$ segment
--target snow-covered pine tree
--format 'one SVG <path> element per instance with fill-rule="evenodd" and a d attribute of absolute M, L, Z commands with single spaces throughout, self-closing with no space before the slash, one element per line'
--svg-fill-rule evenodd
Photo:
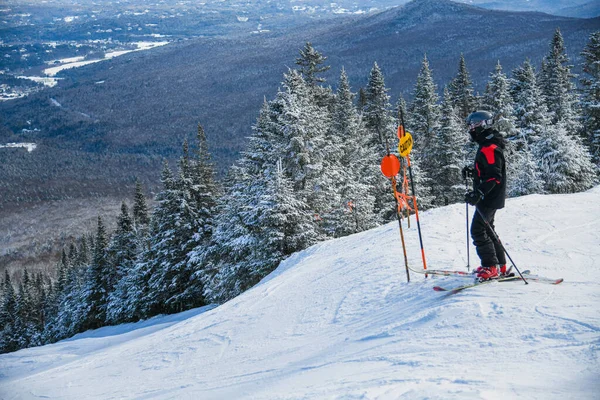
<path fill-rule="evenodd" d="M 166 161 L 162 175 L 163 190 L 157 195 L 157 205 L 152 215 L 149 231 L 149 237 L 148 250 L 142 253 L 140 265 L 135 267 L 134 271 L 141 270 L 141 288 L 133 293 L 142 294 L 137 303 L 143 316 L 147 317 L 162 313 L 173 313 L 203 304 L 203 299 L 198 297 L 182 299 L 180 295 L 185 292 L 190 282 L 190 271 L 187 265 L 188 253 L 193 250 L 191 238 L 199 231 L 196 209 L 189 188 L 191 184 L 189 159 L 185 153 L 180 161 L 179 176 L 174 179 Z"/>
<path fill-rule="evenodd" d="M 2 302 L 0 312 L 0 328 L 2 329 L 0 337 L 0 352 L 5 353 L 15 351 L 20 348 L 20 324 L 18 320 L 17 297 L 9 274 L 7 269 L 5 269 L 2 294 L 3 292 Z"/>
<path fill-rule="evenodd" d="M 215 173 L 208 147 L 206 135 L 202 126 L 199 123 L 197 129 L 195 158 L 190 161 L 190 175 L 187 190 L 190 194 L 191 203 L 195 211 L 195 233 L 189 240 L 185 247 L 193 249 L 187 255 L 187 259 L 179 274 L 184 289 L 172 299 L 183 304 L 188 308 L 195 304 L 204 304 L 203 292 L 205 283 L 204 279 L 205 275 L 203 257 L 197 254 L 203 254 L 209 245 L 213 233 L 218 199 L 221 193 L 221 189 L 215 179 Z"/>
<path fill-rule="evenodd" d="M 516 126 L 519 131 L 519 135 L 525 139 L 530 145 L 540 139 L 550 122 L 549 115 L 540 90 L 538 86 L 535 71 L 530 61 L 526 60 L 522 65 L 513 70 L 513 77 L 511 89 L 511 94 L 514 101 L 514 113 L 516 120 Z"/>
<path fill-rule="evenodd" d="M 494 126 L 505 138 L 509 139 L 515 137 L 518 133 L 516 126 L 516 120 L 514 114 L 514 102 L 510 92 L 510 82 L 507 76 L 503 72 L 499 60 L 494 71 L 490 76 L 489 80 L 486 86 L 485 93 L 482 100 L 482 108 L 493 113 L 495 121 Z"/>
<path fill-rule="evenodd" d="M 156 196 L 157 205 L 154 210 L 150 220 L 148 242 L 138 261 L 126 278 L 129 282 L 126 301 L 124 303 L 124 313 L 130 318 L 134 320 L 145 318 L 164 312 L 163 307 L 155 298 L 156 294 L 150 284 L 152 277 L 168 265 L 169 260 L 175 258 L 171 253 L 174 247 L 171 242 L 174 234 L 174 228 L 170 213 L 175 214 L 177 207 L 176 184 L 168 162 L 165 160 L 161 174 L 161 181 L 163 188 Z"/>
<path fill-rule="evenodd" d="M 448 86 L 448 88 L 452 105 L 461 121 L 464 121 L 469 114 L 475 109 L 476 101 L 472 84 L 466 65 L 465 59 L 463 54 L 461 54 L 460 58 L 458 71 L 455 77 Z"/>
<path fill-rule="evenodd" d="M 323 63 L 328 59 L 314 48 L 310 42 L 307 42 L 302 50 L 300 50 L 300 56 L 296 60 L 296 64 L 300 66 L 299 72 L 302 74 L 306 83 L 311 86 L 315 86 L 325 81 L 325 79 L 317 75 L 329 70 L 331 68 Z"/>
<path fill-rule="evenodd" d="M 19 293 L 17 297 L 17 306 L 22 327 L 20 334 L 20 348 L 24 348 L 32 346 L 39 345 L 39 340 L 40 332 L 37 332 L 37 327 L 35 321 L 36 315 L 33 284 L 27 269 L 25 267 L 21 282 L 19 286 Z"/>
<path fill-rule="evenodd" d="M 591 161 L 591 157 L 586 148 L 570 135 L 564 126 L 565 122 L 560 121 L 556 124 L 548 127 L 541 138 L 534 145 L 533 150 L 540 166 L 542 177 L 545 183 L 545 189 L 551 193 L 571 193 L 586 190 L 592 187 L 597 181 L 596 169 Z"/>
<path fill-rule="evenodd" d="M 408 117 L 406 122 L 409 130 L 412 134 L 414 139 L 414 151 L 415 158 L 423 159 L 425 164 L 420 167 L 426 167 L 429 150 L 429 146 L 439 128 L 440 114 L 438 102 L 439 102 L 439 97 L 437 93 L 437 87 L 434 82 L 428 60 L 425 54 L 413 93 L 413 101 L 410 106 Z"/>
<path fill-rule="evenodd" d="M 308 87 L 308 92 L 314 101 L 315 104 L 321 107 L 329 107 L 332 100 L 332 94 L 331 89 L 321 86 L 326 80 L 319 75 L 329 70 L 331 66 L 323 64 L 328 59 L 315 49 L 310 42 L 307 42 L 302 50 L 300 50 L 300 56 L 296 60 L 296 64 L 300 67 L 299 71 Z"/>
<path fill-rule="evenodd" d="M 532 152 L 531 147 L 523 137 L 515 136 L 507 141 L 507 145 L 505 158 L 507 165 L 507 197 L 513 197 L 544 192 L 544 183 L 539 166 Z"/>
<path fill-rule="evenodd" d="M 322 107 L 312 101 L 310 91 L 301 75 L 294 69 L 284 76 L 284 91 L 280 91 L 275 100 L 278 111 L 277 120 L 277 126 L 281 129 L 280 138 L 277 142 L 282 144 L 282 158 L 287 175 L 293 183 L 295 192 L 319 217 L 329 209 L 328 194 L 331 188 L 322 184 L 328 184 L 322 181 L 324 170 L 325 147 L 324 142 L 326 133 L 330 124 L 330 116 L 326 107 Z"/>
<path fill-rule="evenodd" d="M 374 155 L 372 163 L 373 167 L 377 166 L 377 173 L 374 169 L 369 170 L 372 177 L 372 195 L 375 199 L 375 206 L 374 211 L 378 217 L 378 224 L 394 218 L 395 201 L 391 191 L 389 180 L 382 175 L 378 168 L 381 158 L 387 154 L 388 150 L 394 151 L 394 145 L 397 141 L 396 135 L 397 123 L 392 113 L 392 107 L 390 103 L 389 89 L 385 85 L 384 77 L 376 61 L 371 69 L 366 90 L 366 102 L 362 110 L 362 117 L 366 131 L 365 151 Z"/>
<path fill-rule="evenodd" d="M 353 96 L 346 72 L 342 68 L 334 103 L 331 128 L 331 135 L 336 139 L 336 154 L 332 154 L 332 162 L 328 167 L 337 174 L 335 178 L 336 196 L 331 203 L 334 207 L 326 216 L 327 226 L 335 238 L 369 229 L 377 225 L 379 218 L 374 212 L 375 199 L 371 192 L 373 184 L 381 180 L 378 166 L 377 153 L 369 150 L 365 128 L 353 103 Z"/>
<path fill-rule="evenodd" d="M 44 338 L 45 342 L 53 342 L 73 335 L 85 329 L 84 323 L 88 312 L 87 294 L 85 291 L 89 276 L 88 272 L 91 267 L 90 245 L 88 245 L 88 240 L 85 236 L 79 239 L 80 246 L 77 248 L 78 258 L 75 264 L 71 264 L 66 256 L 63 258 L 58 271 L 64 271 L 65 280 L 63 285 L 58 281 L 53 295 L 56 306 L 51 308 L 51 312 L 47 320 Z"/>
<path fill-rule="evenodd" d="M 248 225 L 248 217 L 253 211 L 262 189 L 258 186 L 256 178 L 273 167 L 273 158 L 283 157 L 283 129 L 278 120 L 285 103 L 283 99 L 286 95 L 281 91 L 275 100 L 270 102 L 264 101 L 246 149 L 227 174 L 224 187 L 225 193 L 220 199 L 213 233 L 209 246 L 205 249 L 196 249 L 191 256 L 204 266 L 200 278 L 204 284 L 204 295 L 208 302 L 221 302 L 240 294 L 235 290 L 235 269 L 247 256 L 257 237 L 252 235 L 253 228 Z"/>
<path fill-rule="evenodd" d="M 256 270 L 260 279 L 273 270 L 282 259 L 296 252 L 307 248 L 321 239 L 319 232 L 314 223 L 313 215 L 307 204 L 298 199 L 290 187 L 292 187 L 283 170 L 283 163 L 279 162 L 272 176 L 265 175 L 266 189 L 258 203 L 255 215 L 257 219 L 253 225 L 260 227 L 262 241 L 265 245 L 258 252 Z"/>
<path fill-rule="evenodd" d="M 262 176 L 254 176 L 251 184 L 245 185 L 247 196 L 241 195 L 234 185 L 220 215 L 209 256 L 214 274 L 207 288 L 207 297 L 213 301 L 222 302 L 236 296 L 256 284 L 265 276 L 277 267 L 280 261 L 294 252 L 302 250 L 315 243 L 321 238 L 314 220 L 313 212 L 309 208 L 306 203 L 299 199 L 292 189 L 293 185 L 281 168 L 277 170 L 271 166 Z M 238 182 L 246 182 L 249 177 L 242 171 L 237 171 Z"/>
<path fill-rule="evenodd" d="M 434 202 L 432 191 L 433 185 L 431 177 L 434 168 L 431 159 L 432 144 L 439 129 L 440 123 L 439 97 L 437 93 L 437 87 L 434 82 L 428 60 L 425 54 L 413 93 L 413 101 L 410 106 L 406 123 L 408 129 L 414 139 L 414 146 L 411 155 L 411 161 L 413 165 L 413 176 L 418 193 L 418 197 L 424 210 Z"/>
<path fill-rule="evenodd" d="M 483 108 L 494 113 L 495 121 L 494 127 L 507 139 L 507 145 L 505 157 L 507 162 L 507 195 L 512 197 L 535 193 L 541 193 L 543 189 L 543 184 L 537 164 L 532 154 L 526 138 L 520 135 L 520 131 L 516 127 L 516 119 L 514 115 L 515 105 L 510 92 L 510 82 L 507 76 L 503 73 L 499 60 L 494 71 L 490 76 L 483 99 Z"/>
<path fill-rule="evenodd" d="M 593 162 L 600 167 L 600 30 L 590 35 L 589 41 L 581 54 L 584 58 L 583 67 L 584 74 L 581 80 L 582 86 L 582 97 L 581 101 L 582 109 L 582 136 L 591 153 Z"/>
<path fill-rule="evenodd" d="M 559 122 L 564 122 L 563 126 L 570 134 L 574 135 L 579 133 L 579 113 L 578 100 L 573 79 L 575 75 L 571 73 L 571 66 L 567 55 L 562 35 L 559 28 L 557 28 L 550 45 L 550 50 L 543 61 L 539 79 L 539 83 L 545 103 L 548 109 L 552 124 Z"/>
<path fill-rule="evenodd" d="M 203 252 L 196 252 L 195 258 L 203 263 L 203 267 L 201 279 L 205 284 L 203 294 L 207 301 L 213 303 L 222 303 L 236 296 L 241 293 L 243 284 L 238 285 L 237 277 L 238 269 L 246 270 L 245 260 L 250 257 L 253 249 L 259 246 L 257 232 L 258 228 L 250 224 L 251 216 L 254 211 L 257 200 L 260 196 L 261 189 L 254 178 L 259 175 L 249 174 L 246 169 L 244 163 L 253 164 L 243 154 L 241 159 L 231 168 L 225 182 L 225 193 L 221 200 L 210 245 Z M 254 141 L 250 140 L 248 152 L 253 153 L 252 145 Z"/>
<path fill-rule="evenodd" d="M 133 220 L 134 226 L 138 230 L 142 227 L 149 225 L 149 216 L 146 198 L 144 194 L 143 188 L 141 183 L 139 179 L 136 179 L 134 198 L 133 211 Z"/>
<path fill-rule="evenodd" d="M 370 139 L 368 143 L 369 147 L 376 151 L 381 158 L 387 153 L 387 146 L 392 144 L 395 137 L 396 123 L 391 113 L 390 97 L 388 94 L 389 89 L 385 85 L 383 74 L 376 61 L 370 72 L 366 89 L 366 95 L 365 104 L 362 110 L 363 119 Z"/>
<path fill-rule="evenodd" d="M 128 206 L 123 202 L 121 206 L 121 212 L 117 219 L 117 227 L 109 245 L 107 251 L 108 261 L 110 265 L 110 270 L 114 271 L 114 275 L 109 283 L 109 288 L 106 318 L 107 323 L 114 324 L 130 321 L 126 312 L 125 305 L 129 283 L 128 278 L 135 265 L 135 262 L 139 253 L 139 242 L 135 233 L 133 220 L 129 214 Z"/>
<path fill-rule="evenodd" d="M 434 200 L 436 205 L 443 205 L 463 201 L 465 191 L 465 187 L 462 181 L 461 171 L 466 162 L 465 162 L 463 150 L 466 140 L 466 136 L 462 127 L 461 121 L 453 105 L 453 99 L 447 87 L 444 90 L 444 95 L 441 107 L 441 113 L 440 126 L 437 132 L 435 139 L 430 142 L 430 162 L 432 166 L 431 178 L 436 182 L 431 187 Z"/>
<path fill-rule="evenodd" d="M 113 281 L 114 273 L 109 263 L 106 251 L 108 244 L 108 235 L 101 216 L 98 216 L 97 227 L 94 244 L 93 258 L 86 272 L 86 278 L 83 290 L 86 311 L 82 326 L 82 330 L 95 329 L 103 326 L 106 320 L 106 312 L 108 301 L 108 295 L 110 287 L 110 282 Z"/>
<path fill-rule="evenodd" d="M 200 255 L 205 261 L 205 296 L 210 301 L 222 302 L 235 296 L 255 283 L 261 273 L 258 268 L 264 271 L 265 265 L 273 265 L 266 253 L 260 253 L 270 239 L 263 232 L 264 228 L 259 223 L 264 214 L 269 212 L 265 206 L 264 198 L 269 196 L 269 179 L 276 175 L 275 164 L 281 159 L 286 183 L 291 189 L 293 200 L 303 205 L 301 209 L 307 208 L 306 201 L 316 200 L 320 193 L 325 191 L 317 186 L 322 175 L 322 165 L 325 155 L 322 151 L 325 130 L 328 126 L 326 109 L 315 104 L 301 75 L 296 71 L 291 70 L 284 77 L 283 87 L 273 101 L 264 103 L 246 149 L 239 160 L 231 169 L 226 182 L 226 193 L 221 202 L 219 215 L 210 245 L 205 253 Z M 317 232 L 317 227 L 314 215 L 323 206 L 315 203 L 316 209 L 308 207 L 311 211 L 302 225 L 308 225 L 307 232 Z"/>

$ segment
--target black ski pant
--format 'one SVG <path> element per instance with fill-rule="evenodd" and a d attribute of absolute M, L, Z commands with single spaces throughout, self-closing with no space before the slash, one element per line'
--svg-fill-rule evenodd
<path fill-rule="evenodd" d="M 484 207 L 478 204 L 477 209 L 480 211 L 475 211 L 472 222 L 471 229 L 471 235 L 478 255 L 481 260 L 481 267 L 489 267 L 498 264 L 502 265 L 506 264 L 506 257 L 501 245 L 495 238 L 494 234 L 490 232 L 485 222 L 479 212 L 483 213 L 492 228 L 495 229 L 494 224 L 494 220 L 496 209 Z"/>

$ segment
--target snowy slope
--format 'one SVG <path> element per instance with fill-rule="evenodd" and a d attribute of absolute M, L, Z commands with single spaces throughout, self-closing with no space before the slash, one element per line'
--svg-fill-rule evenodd
<path fill-rule="evenodd" d="M 548 196 L 535 195 L 510 200 L 498 216 L 497 230 L 519 267 L 547 276 L 566 278 L 559 286 L 520 282 L 494 283 L 449 296 L 432 291 L 434 285 L 462 282 L 459 278 L 426 278 L 416 274 L 406 283 L 397 223 L 341 239 L 324 242 L 291 257 L 258 286 L 224 305 L 86 333 L 67 341 L 0 356 L 0 397 L 8 399 L 50 398 L 55 399 L 111 398 L 268 399 L 328 398 L 487 399 L 523 398 L 556 399 L 597 399 L 600 392 L 600 310 L 600 285 L 597 272 L 600 267 L 600 186 L 586 193 Z M 466 268 L 464 205 L 459 204 L 422 213 L 421 222 L 430 267 Z M 412 228 L 405 232 L 410 248 L 410 263 L 417 268 L 421 263 L 414 219 Z"/>

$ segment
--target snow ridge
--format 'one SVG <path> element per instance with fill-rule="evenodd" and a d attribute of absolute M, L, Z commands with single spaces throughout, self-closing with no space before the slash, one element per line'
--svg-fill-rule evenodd
<path fill-rule="evenodd" d="M 509 200 L 497 217 L 497 231 L 520 268 L 545 276 L 566 278 L 560 286 L 517 282 L 495 283 L 448 296 L 431 290 L 438 283 L 462 282 L 460 278 L 427 278 L 413 275 L 406 283 L 397 222 L 341 239 L 321 243 L 292 256 L 253 289 L 217 308 L 200 309 L 132 324 L 90 331 L 63 342 L 0 356 L 0 394 L 6 399 L 50 398 L 193 398 L 212 399 L 365 398 L 369 399 L 424 398 L 462 399 L 467 398 L 594 398 L 600 390 L 598 351 L 600 344 L 600 286 L 595 278 L 600 264 L 600 186 L 587 192 L 567 195 L 532 195 Z M 429 267 L 466 269 L 464 205 L 457 204 L 423 213 L 421 219 Z M 404 225 L 411 266 L 418 267 L 421 262 L 414 220 L 410 230 Z"/>

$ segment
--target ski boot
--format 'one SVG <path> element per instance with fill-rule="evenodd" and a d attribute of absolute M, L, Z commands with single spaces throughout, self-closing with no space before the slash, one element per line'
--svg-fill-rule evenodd
<path fill-rule="evenodd" d="M 492 266 L 490 267 L 482 267 L 478 268 L 479 272 L 477 272 L 476 279 L 477 282 L 481 282 L 493 279 L 495 279 L 499 278 L 499 268 L 496 266 Z"/>
<path fill-rule="evenodd" d="M 513 266 L 507 267 L 505 263 L 504 265 L 499 265 L 499 269 L 500 277 L 511 277 L 515 276 L 515 275 L 512 271 Z"/>

